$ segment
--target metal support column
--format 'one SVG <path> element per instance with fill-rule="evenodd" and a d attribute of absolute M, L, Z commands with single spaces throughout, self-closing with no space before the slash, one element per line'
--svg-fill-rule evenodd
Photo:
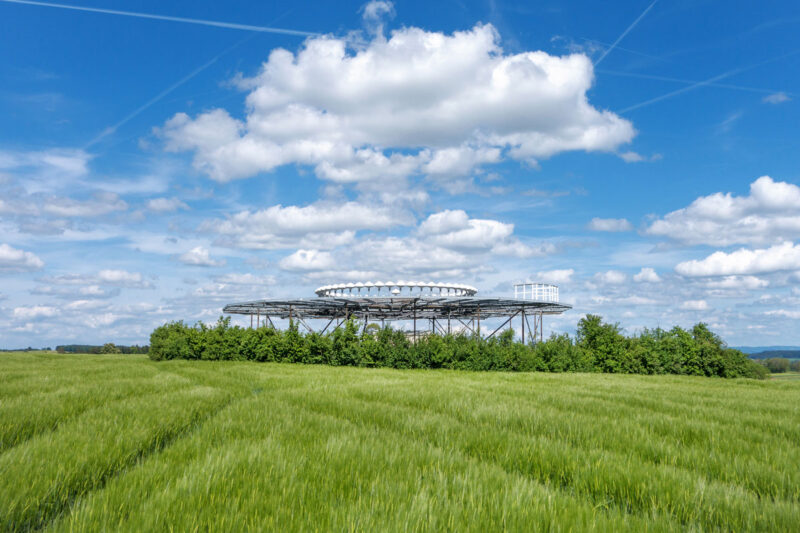
<path fill-rule="evenodd" d="M 416 336 L 417 338 L 416 329 L 416 300 L 413 300 L 412 304 L 413 312 L 413 341 L 416 342 Z"/>
<path fill-rule="evenodd" d="M 543 314 L 544 313 L 540 312 L 539 326 L 540 338 L 540 342 L 543 342 Z"/>
<path fill-rule="evenodd" d="M 534 342 L 535 342 L 535 340 L 534 329 L 530 327 L 530 323 L 528 321 L 527 314 L 525 317 L 525 321 L 528 327 L 528 339 Z M 536 323 L 535 313 L 534 314 L 534 327 Z"/>

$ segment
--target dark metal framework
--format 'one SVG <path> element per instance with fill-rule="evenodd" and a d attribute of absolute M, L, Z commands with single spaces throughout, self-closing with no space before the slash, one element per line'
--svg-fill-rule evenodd
<path fill-rule="evenodd" d="M 460 325 L 464 331 L 480 335 L 481 320 L 493 318 L 507 318 L 504 322 L 486 337 L 490 338 L 504 328 L 511 325 L 515 317 L 520 318 L 522 337 L 535 342 L 543 339 L 542 323 L 544 315 L 556 315 L 572 308 L 568 304 L 504 298 L 454 297 L 368 297 L 346 298 L 322 297 L 311 299 L 276 300 L 260 300 L 230 304 L 223 309 L 223 313 L 251 315 L 251 326 L 259 327 L 268 324 L 274 327 L 273 318 L 286 319 L 297 322 L 308 330 L 313 331 L 306 321 L 313 319 L 327 320 L 326 326 L 320 331 L 326 332 L 332 325 L 334 330 L 350 318 L 359 319 L 365 328 L 371 321 L 383 324 L 387 321 L 413 321 L 413 340 L 418 336 L 417 321 L 428 321 L 430 333 L 450 333 Z"/>

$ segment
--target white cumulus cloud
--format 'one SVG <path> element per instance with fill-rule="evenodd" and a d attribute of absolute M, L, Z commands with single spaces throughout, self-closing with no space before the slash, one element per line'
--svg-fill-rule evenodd
<path fill-rule="evenodd" d="M 536 247 L 528 246 L 512 236 L 515 225 L 490 219 L 474 219 L 469 217 L 464 210 L 446 210 L 431 215 L 421 222 L 416 233 L 427 242 L 437 246 L 467 253 L 477 253 L 489 251 L 495 254 L 522 257 L 541 256 L 555 251 L 555 247 L 551 245 L 543 245 Z"/>
<path fill-rule="evenodd" d="M 704 300 L 685 300 L 681 305 L 681 309 L 699 311 L 707 310 L 709 307 L 708 303 Z"/>
<path fill-rule="evenodd" d="M 256 212 L 246 211 L 239 212 L 223 220 L 210 220 L 201 225 L 201 230 L 219 234 L 221 245 L 254 249 L 276 249 L 302 247 L 310 249 L 331 248 L 353 242 L 357 230 L 381 230 L 413 223 L 413 216 L 407 212 L 384 206 L 352 202 L 336 202 L 312 204 L 305 207 L 276 205 Z"/>
<path fill-rule="evenodd" d="M 420 224 L 419 233 L 425 236 L 429 241 L 448 248 L 459 249 L 484 249 L 491 248 L 511 236 L 515 225 L 488 219 L 470 219 L 464 211 L 446 211 L 441 213 L 433 214 Z M 439 219 L 440 214 L 444 217 Z"/>
<path fill-rule="evenodd" d="M 693 260 L 680 263 L 674 269 L 680 274 L 686 276 L 722 276 L 762 274 L 783 271 L 800 270 L 800 246 L 788 241 L 765 249 L 747 249 L 743 248 L 729 253 L 718 251 L 701 260 Z"/>
<path fill-rule="evenodd" d="M 336 262 L 330 252 L 315 250 L 305 250 L 301 249 L 282 259 L 279 264 L 282 269 L 292 271 L 314 271 L 329 270 L 335 268 Z"/>
<path fill-rule="evenodd" d="M 130 272 L 125 270 L 113 269 L 105 269 L 98 272 L 97 279 L 100 283 L 111 285 L 132 287 L 133 286 L 140 286 L 146 283 L 143 279 L 141 274 L 137 272 Z"/>
<path fill-rule="evenodd" d="M 705 286 L 711 289 L 734 290 L 749 290 L 762 289 L 769 286 L 769 281 L 755 276 L 727 276 L 720 279 L 713 279 L 706 282 Z"/>
<path fill-rule="evenodd" d="M 239 80 L 240 86 L 248 91 L 246 117 L 241 121 L 222 109 L 213 109 L 192 117 L 184 113 L 175 114 L 160 130 L 168 150 L 194 152 L 194 166 L 218 181 L 249 177 L 288 164 L 311 165 L 320 178 L 343 183 L 382 179 L 394 180 L 416 173 L 447 176 L 468 174 L 477 165 L 497 162 L 505 157 L 532 162 L 566 151 L 614 151 L 636 135 L 632 123 L 611 112 L 591 106 L 587 94 L 595 79 L 591 60 L 583 54 L 554 56 L 542 51 L 504 53 L 494 26 L 480 23 L 471 29 L 447 34 L 410 27 L 395 30 L 387 40 L 380 31 L 359 46 L 350 47 L 346 39 L 328 35 L 308 39 L 297 53 L 282 49 L 274 49 L 256 77 Z M 386 3 L 374 3 L 363 14 L 374 21 L 386 13 Z"/>
<path fill-rule="evenodd" d="M 653 268 L 647 267 L 643 267 L 640 272 L 634 275 L 633 278 L 635 282 L 657 283 L 661 281 L 660 277 Z"/>
<path fill-rule="evenodd" d="M 0 244 L 0 271 L 11 272 L 16 272 L 38 270 L 44 266 L 44 262 L 37 256 L 34 253 L 14 248 L 6 244 Z"/>
<path fill-rule="evenodd" d="M 604 219 L 595 217 L 590 222 L 588 226 L 589 229 L 594 231 L 615 232 L 620 232 L 631 231 L 633 228 L 632 224 L 625 218 L 617 219 L 612 218 Z"/>
<path fill-rule="evenodd" d="M 769 94 L 763 98 L 763 102 L 773 104 L 778 104 L 786 102 L 792 99 L 784 92 L 776 92 L 778 93 Z"/>
<path fill-rule="evenodd" d="M 750 185 L 750 194 L 746 196 L 736 196 L 719 192 L 708 196 L 698 198 L 687 207 L 672 212 L 651 224 L 646 230 L 648 234 L 667 237 L 688 244 L 705 244 L 715 246 L 728 246 L 734 244 L 768 244 L 800 237 L 800 187 L 792 183 L 778 182 L 767 176 L 759 178 Z"/>
<path fill-rule="evenodd" d="M 154 198 L 147 201 L 146 206 L 149 210 L 160 213 L 167 212 L 171 212 L 183 209 L 188 209 L 188 205 L 177 198 Z"/>
<path fill-rule="evenodd" d="M 88 172 L 88 164 L 92 156 L 82 150 L 57 148 L 41 151 L 0 151 L 0 170 L 8 170 L 26 176 L 28 185 L 35 190 L 49 191 L 59 181 L 61 186 L 66 181 L 85 176 Z"/>
<path fill-rule="evenodd" d="M 50 198 L 43 204 L 42 211 L 50 215 L 66 217 L 93 217 L 105 215 L 115 211 L 123 211 L 127 209 L 127 203 L 119 197 L 116 193 L 106 192 L 97 192 L 90 198 L 86 200 L 77 200 L 70 198 Z"/>
<path fill-rule="evenodd" d="M 601 284 L 614 285 L 624 284 L 627 279 L 626 274 L 620 271 L 614 270 L 609 270 L 605 272 L 600 272 L 595 274 L 594 279 Z"/>
<path fill-rule="evenodd" d="M 66 274 L 57 276 L 45 277 L 38 281 L 54 285 L 80 285 L 87 286 L 98 285 L 128 288 L 143 288 L 148 289 L 153 287 L 152 283 L 144 278 L 141 273 L 128 271 L 119 269 L 104 269 L 94 274 Z"/>
<path fill-rule="evenodd" d="M 765 314 L 771 316 L 778 316 L 787 318 L 795 320 L 800 318 L 800 310 L 793 310 L 780 309 L 776 310 L 766 311 Z"/>
<path fill-rule="evenodd" d="M 199 246 L 191 249 L 179 256 L 179 260 L 184 264 L 196 266 L 211 267 L 221 266 L 225 264 L 225 260 L 215 260 L 211 258 L 209 250 L 201 246 Z"/>
<path fill-rule="evenodd" d="M 27 320 L 44 317 L 47 318 L 57 316 L 59 312 L 58 308 L 49 306 L 33 306 L 29 307 L 17 307 L 13 309 L 13 316 L 18 319 Z"/>

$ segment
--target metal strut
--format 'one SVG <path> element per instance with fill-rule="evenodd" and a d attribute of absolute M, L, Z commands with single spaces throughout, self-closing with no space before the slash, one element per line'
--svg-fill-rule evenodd
<path fill-rule="evenodd" d="M 532 335 L 530 325 L 527 315 L 525 315 L 525 321 L 528 326 L 528 333 L 529 339 L 533 340 L 534 344 L 536 342 L 535 337 L 535 335 Z M 534 326 L 536 323 L 535 314 L 534 316 Z"/>
<path fill-rule="evenodd" d="M 308 331 L 312 333 L 314 332 L 312 328 L 308 326 L 302 318 L 298 317 L 297 316 L 297 321 L 303 325 Z"/>
<path fill-rule="evenodd" d="M 506 325 L 516 316 L 520 313 L 518 312 L 511 316 L 487 337 L 487 340 L 492 337 Z"/>
<path fill-rule="evenodd" d="M 459 322 L 472 333 L 475 334 L 475 330 L 470 326 L 463 322 L 460 318 L 456 317 L 456 320 Z"/>
<path fill-rule="evenodd" d="M 332 317 L 320 333 L 322 334 L 326 333 L 325 332 L 333 321 L 335 320 L 335 316 L 333 319 Z"/>

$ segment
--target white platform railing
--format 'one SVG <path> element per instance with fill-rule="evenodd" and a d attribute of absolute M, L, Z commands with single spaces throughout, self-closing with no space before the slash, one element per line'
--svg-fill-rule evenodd
<path fill-rule="evenodd" d="M 559 289 L 556 285 L 540 283 L 521 283 L 519 284 L 514 284 L 514 299 L 520 299 L 541 302 L 559 303 Z"/>

